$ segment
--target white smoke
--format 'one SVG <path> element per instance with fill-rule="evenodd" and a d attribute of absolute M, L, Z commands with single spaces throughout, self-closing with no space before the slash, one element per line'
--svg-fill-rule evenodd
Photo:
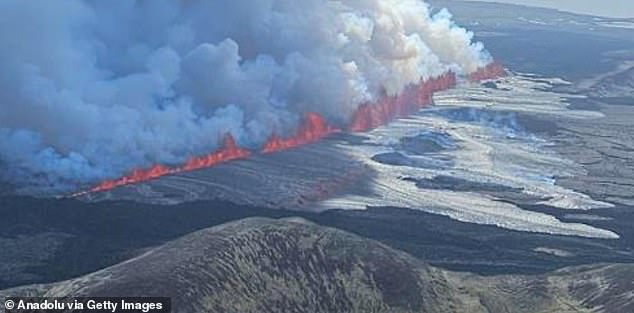
<path fill-rule="evenodd" d="M 332 124 L 345 125 L 358 104 L 375 99 L 384 93 L 397 94 L 407 85 L 451 70 L 459 74 L 466 74 L 490 62 L 490 57 L 481 44 L 472 42 L 472 34 L 454 24 L 445 9 L 431 16 L 429 5 L 419 0 L 327 0 L 141 1 L 40 1 L 0 0 L 0 164 L 3 177 L 19 185 L 37 190 L 60 190 L 122 174 L 133 167 L 147 166 L 153 163 L 178 163 L 192 155 L 204 154 L 214 149 L 223 133 L 231 133 L 242 146 L 258 147 L 273 131 L 284 133 L 292 130 L 303 112 L 314 111 L 323 115 Z"/>

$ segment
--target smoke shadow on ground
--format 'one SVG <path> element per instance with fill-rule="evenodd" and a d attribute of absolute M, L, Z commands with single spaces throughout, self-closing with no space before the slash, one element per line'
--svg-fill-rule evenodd
<path fill-rule="evenodd" d="M 400 149 L 409 153 L 420 155 L 439 152 L 456 148 L 456 145 L 451 136 L 446 133 L 435 131 L 422 131 L 421 133 L 415 136 L 407 136 L 400 139 Z"/>
<path fill-rule="evenodd" d="M 429 169 L 445 169 L 451 167 L 452 163 L 451 160 L 441 160 L 437 158 L 429 158 L 425 157 L 413 158 L 409 156 L 399 152 L 389 152 L 375 155 L 370 159 L 376 162 L 388 165 L 413 167 Z"/>
<path fill-rule="evenodd" d="M 468 180 L 455 177 L 439 175 L 431 179 L 423 179 L 405 178 L 403 180 L 415 182 L 417 187 L 422 189 L 445 190 L 450 190 L 458 192 L 462 191 L 469 192 L 521 192 L 522 188 L 515 188 L 499 184 L 473 181 Z"/>
<path fill-rule="evenodd" d="M 415 167 L 429 169 L 447 169 L 455 165 L 451 157 L 443 154 L 441 152 L 455 149 L 457 147 L 453 139 L 447 133 L 429 130 L 422 130 L 417 135 L 401 137 L 397 143 L 390 146 L 394 151 L 377 154 L 371 157 L 373 161 L 387 165 Z"/>

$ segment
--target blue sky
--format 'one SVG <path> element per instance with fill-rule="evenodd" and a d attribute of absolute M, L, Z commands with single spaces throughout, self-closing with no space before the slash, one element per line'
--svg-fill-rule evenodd
<path fill-rule="evenodd" d="M 519 4 L 534 6 L 539 6 L 552 8 L 579 13 L 616 17 L 634 17 L 634 0 L 477 0 L 480 1 L 499 2 Z"/>

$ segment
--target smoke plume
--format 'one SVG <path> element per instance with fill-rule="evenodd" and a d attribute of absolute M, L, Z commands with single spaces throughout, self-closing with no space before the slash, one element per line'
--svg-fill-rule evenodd
<path fill-rule="evenodd" d="M 219 147 L 225 135 L 230 133 L 240 146 L 260 148 L 270 135 L 292 133 L 306 112 L 316 112 L 332 125 L 346 126 L 360 104 L 376 101 L 381 96 L 399 94 L 408 85 L 452 71 L 464 77 L 492 61 L 482 44 L 472 42 L 473 34 L 454 24 L 447 10 L 432 11 L 428 4 L 418 0 L 327 0 L 139 1 L 39 1 L 1 0 L 0 6 L 0 176 L 29 191 L 59 191 L 121 175 L 132 168 L 180 163 L 193 156 L 205 154 Z"/>

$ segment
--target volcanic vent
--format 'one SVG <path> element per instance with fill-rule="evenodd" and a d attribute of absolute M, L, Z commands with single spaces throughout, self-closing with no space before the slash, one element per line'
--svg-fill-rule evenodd
<path fill-rule="evenodd" d="M 477 80 L 498 75 L 502 72 L 481 43 L 473 41 L 473 34 L 453 22 L 448 10 L 434 10 L 421 0 L 308 1 L 274 0 L 258 5 L 251 1 L 213 2 L 198 0 L 171 3 L 135 2 L 125 6 L 76 0 L 45 10 L 22 4 L 7 7 L 2 11 L 16 16 L 5 29 L 16 30 L 7 37 L 22 38 L 43 37 L 51 41 L 28 40 L 10 50 L 1 51 L 0 92 L 6 96 L 0 110 L 0 151 L 1 177 L 12 182 L 24 191 L 42 194 L 64 194 L 93 185 L 88 191 L 100 191 L 203 168 L 260 153 L 268 154 L 306 144 L 341 131 L 366 131 L 430 104 L 432 92 L 450 87 L 458 80 Z M 17 23 L 22 17 L 38 22 L 33 28 L 25 28 Z"/>
<path fill-rule="evenodd" d="M 322 138 L 339 130 L 331 126 L 329 126 L 319 114 L 312 112 L 308 112 L 302 122 L 299 126 L 295 134 L 287 138 L 281 138 L 274 133 L 272 134 L 264 145 L 261 151 L 263 153 L 271 153 L 296 147 L 315 142 Z"/>
<path fill-rule="evenodd" d="M 366 166 L 341 153 L 326 137 L 338 133 L 345 138 L 346 132 L 330 125 L 318 113 L 308 112 L 292 135 L 283 138 L 273 133 L 258 152 L 237 147 L 231 135 L 226 135 L 222 149 L 206 156 L 191 158 L 184 165 L 171 167 L 160 166 L 161 170 L 138 170 L 123 178 L 103 183 L 80 195 L 87 196 L 87 200 L 96 201 L 110 198 L 109 194 L 99 195 L 91 192 L 108 191 L 125 185 L 146 182 L 146 186 L 118 191 L 113 198 L 154 203 L 167 204 L 204 199 L 227 199 L 239 203 L 277 208 L 292 208 L 309 207 L 311 203 L 342 193 L 365 188 L 364 183 L 372 174 Z M 456 76 L 451 72 L 434 79 L 409 87 L 404 94 L 361 105 L 355 113 L 351 122 L 345 129 L 352 133 L 367 131 L 387 123 L 394 118 L 402 117 L 432 103 L 433 92 L 444 90 L 456 85 Z M 229 164 L 223 164 L 234 160 L 242 161 Z M 318 144 L 321 139 L 327 140 L 324 144 Z M 338 142 L 342 138 L 332 138 Z M 161 180 L 154 180 L 165 175 Z"/>

